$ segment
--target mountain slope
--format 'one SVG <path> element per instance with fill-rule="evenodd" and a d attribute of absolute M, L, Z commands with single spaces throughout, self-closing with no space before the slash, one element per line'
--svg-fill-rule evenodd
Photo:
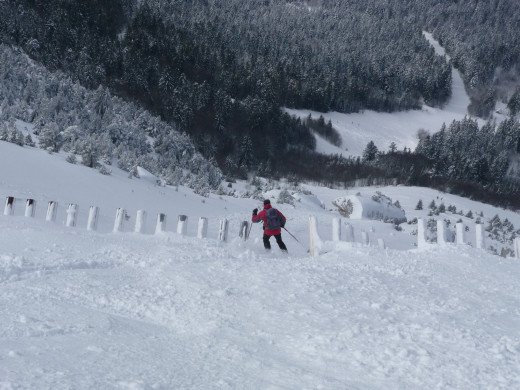
<path fill-rule="evenodd" d="M 357 242 L 362 229 L 373 239 L 384 236 L 389 249 L 344 242 L 330 243 L 331 217 L 338 217 L 330 202 L 345 191 L 305 185 L 306 190 L 292 193 L 298 199 L 293 206 L 275 203 L 277 188 L 265 193 L 289 218 L 287 228 L 302 242 L 302 246 L 283 232 L 291 256 L 283 258 L 276 247 L 270 254 L 263 253 L 260 227 L 254 225 L 249 242 L 238 239 L 238 222 L 248 219 L 258 200 L 221 196 L 201 197 L 184 188 L 159 187 L 145 177 L 130 179 L 116 168 L 110 177 L 63 161 L 65 155 L 51 155 L 39 150 L 0 142 L 0 165 L 13 167 L 1 175 L 0 197 L 12 195 L 18 198 L 14 216 L 0 215 L 0 383 L 7 388 L 77 389 L 100 388 L 144 389 L 153 388 L 325 388 L 330 389 L 427 388 L 515 388 L 519 383 L 520 273 L 515 259 L 498 257 L 469 246 L 432 246 L 422 250 L 414 249 L 413 225 L 404 224 L 402 233 L 381 222 L 351 219 Z M 426 217 L 427 209 L 413 211 L 418 199 L 455 204 L 458 210 L 483 211 L 487 218 L 496 213 L 519 226 L 518 214 L 428 189 L 385 186 L 379 190 L 401 203 L 409 218 Z M 321 255 L 313 259 L 307 254 L 309 213 L 318 217 L 320 235 L 325 242 Z M 65 228 L 63 209 L 68 202 L 78 202 L 81 211 L 76 228 Z M 101 207 L 99 232 L 86 232 L 86 212 L 91 203 Z M 116 207 L 127 207 L 130 217 L 124 233 L 111 233 Z M 130 233 L 138 207 L 149 211 L 147 235 Z M 217 239 L 218 218 L 230 219 L 230 242 L 221 244 Z M 57 200 L 61 211 L 55 224 L 44 221 L 47 200 Z M 168 214 L 166 233 L 152 235 L 156 211 Z M 196 220 L 203 215 L 209 218 L 208 239 L 196 239 Z M 188 214 L 188 236 L 175 234 L 176 214 Z M 37 199 L 36 219 L 23 217 L 25 198 Z M 243 183 L 235 183 L 238 192 L 246 189 Z M 471 219 L 456 214 L 471 226 Z"/>

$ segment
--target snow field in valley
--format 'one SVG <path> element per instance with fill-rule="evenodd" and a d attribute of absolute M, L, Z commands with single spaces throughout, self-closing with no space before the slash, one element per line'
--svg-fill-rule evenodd
<path fill-rule="evenodd" d="M 469 115 L 467 107 L 470 103 L 470 99 L 465 89 L 461 74 L 457 69 L 452 68 L 452 81 L 451 96 L 445 105 L 441 108 L 424 105 L 421 109 L 392 113 L 376 112 L 368 109 L 358 113 L 345 114 L 337 112 L 322 113 L 309 110 L 285 109 L 290 114 L 305 119 L 310 115 L 316 120 L 321 114 L 327 123 L 330 119 L 333 126 L 341 136 L 344 141 L 340 148 L 329 143 L 320 136 L 316 134 L 317 151 L 326 154 L 340 154 L 346 156 L 361 156 L 368 142 L 373 141 L 380 151 L 387 151 L 391 142 L 394 142 L 400 151 L 405 147 L 413 150 L 417 146 L 419 130 L 424 130 L 432 134 L 439 131 L 443 124 L 449 125 L 454 120 L 460 121 Z M 423 32 L 424 36 L 432 46 L 438 55 L 442 56 L 446 54 L 444 50 L 429 32 Z M 494 117 L 499 121 L 506 119 L 506 115 L 497 115 L 495 112 Z M 480 125 L 484 124 L 484 120 L 478 120 Z"/>

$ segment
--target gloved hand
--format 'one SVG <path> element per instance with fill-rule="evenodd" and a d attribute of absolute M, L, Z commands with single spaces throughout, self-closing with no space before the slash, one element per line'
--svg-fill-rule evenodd
<path fill-rule="evenodd" d="M 256 207 L 253 211 L 253 215 L 257 215 L 258 211 L 258 210 Z"/>

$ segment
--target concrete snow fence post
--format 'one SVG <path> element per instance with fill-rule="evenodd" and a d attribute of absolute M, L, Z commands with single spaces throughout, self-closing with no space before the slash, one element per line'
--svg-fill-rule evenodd
<path fill-rule="evenodd" d="M 332 241 L 341 241 L 341 222 L 340 218 L 336 218 L 338 217 L 332 219 Z"/>
<path fill-rule="evenodd" d="M 386 245 L 384 239 L 380 238 L 378 240 L 378 245 L 379 249 L 383 249 L 382 250 L 386 249 Z"/>
<path fill-rule="evenodd" d="M 4 211 L 4 215 L 8 216 L 12 216 L 14 214 L 15 198 L 11 196 L 6 197 L 6 201 Z"/>
<path fill-rule="evenodd" d="M 219 222 L 219 230 L 218 237 L 219 241 L 227 242 L 228 230 L 228 226 L 229 224 L 227 219 L 221 219 Z"/>
<path fill-rule="evenodd" d="M 369 246 L 370 242 L 369 236 L 368 232 L 364 231 L 363 230 L 361 234 L 362 236 L 362 245 L 367 246 Z"/>
<path fill-rule="evenodd" d="M 312 221 L 313 217 L 311 216 L 309 216 L 309 228 L 310 246 L 310 253 L 311 257 L 314 257 L 314 242 L 313 225 Z"/>
<path fill-rule="evenodd" d="M 323 247 L 323 243 L 318 233 L 318 227 L 317 218 L 314 216 L 310 216 L 309 219 L 310 246 L 310 253 L 312 258 L 316 255 L 314 254 L 319 254 L 319 250 Z"/>
<path fill-rule="evenodd" d="M 25 217 L 34 218 L 35 214 L 36 202 L 34 199 L 27 199 L 26 204 L 25 213 Z"/>
<path fill-rule="evenodd" d="M 347 223 L 346 226 L 346 241 L 349 242 L 354 242 L 355 240 L 354 234 L 354 230 L 353 226 L 349 223 Z"/>
<path fill-rule="evenodd" d="M 157 216 L 155 231 L 155 234 L 159 234 L 165 232 L 166 230 L 166 224 L 167 218 L 166 214 L 162 213 L 159 213 Z"/>
<path fill-rule="evenodd" d="M 446 224 L 444 220 L 437 220 L 437 243 L 440 245 L 445 245 L 447 244 L 446 235 Z"/>
<path fill-rule="evenodd" d="M 55 222 L 56 218 L 57 212 L 58 203 L 54 201 L 49 201 L 48 204 L 46 216 L 46 221 L 49 222 Z"/>
<path fill-rule="evenodd" d="M 476 248 L 479 249 L 485 249 L 485 244 L 484 231 L 483 224 L 479 224 L 479 223 L 475 225 L 476 237 Z"/>
<path fill-rule="evenodd" d="M 247 234 L 249 226 L 249 222 L 247 221 L 242 221 L 240 225 L 239 236 L 241 238 L 244 240 L 247 240 Z"/>
<path fill-rule="evenodd" d="M 77 204 L 72 204 L 72 203 L 68 205 L 67 212 L 66 226 L 69 227 L 75 227 L 76 225 L 78 208 L 79 208 Z"/>
<path fill-rule="evenodd" d="M 201 239 L 207 237 L 208 221 L 209 220 L 205 217 L 200 217 L 198 223 L 197 238 Z"/>
<path fill-rule="evenodd" d="M 184 236 L 185 235 L 187 234 L 187 228 L 188 220 L 188 216 L 184 215 L 179 215 L 178 218 L 177 229 L 177 233 Z"/>
<path fill-rule="evenodd" d="M 457 224 L 456 222 L 456 243 L 457 245 L 461 245 L 465 244 L 465 236 L 464 225 L 462 222 L 458 222 Z"/>
<path fill-rule="evenodd" d="M 88 219 L 87 224 L 87 230 L 90 231 L 95 231 L 97 230 L 99 214 L 99 207 L 95 206 L 90 206 Z"/>
<path fill-rule="evenodd" d="M 520 238 L 516 238 L 515 237 L 514 242 L 515 258 L 520 259 Z"/>
<path fill-rule="evenodd" d="M 417 247 L 420 248 L 424 248 L 426 245 L 426 238 L 425 223 L 423 219 L 419 218 L 417 221 Z"/>
<path fill-rule="evenodd" d="M 140 234 L 144 233 L 145 229 L 146 219 L 146 215 L 147 215 L 145 210 L 138 210 L 137 212 L 135 225 L 134 230 L 135 233 L 140 233 Z"/>
<path fill-rule="evenodd" d="M 124 228 L 124 223 L 126 215 L 126 210 L 123 208 L 117 208 L 116 211 L 116 215 L 113 230 L 114 233 L 123 232 Z"/>

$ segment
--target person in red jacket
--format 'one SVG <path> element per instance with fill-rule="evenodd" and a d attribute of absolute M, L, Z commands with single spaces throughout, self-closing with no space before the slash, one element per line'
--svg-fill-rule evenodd
<path fill-rule="evenodd" d="M 264 208 L 259 214 L 257 208 L 253 209 L 252 222 L 255 223 L 262 221 L 264 223 L 263 227 L 264 231 L 263 236 L 263 242 L 266 250 L 271 250 L 270 240 L 271 236 L 274 236 L 279 247 L 282 251 L 287 252 L 286 246 L 282 240 L 281 235 L 281 227 L 285 226 L 286 218 L 282 213 L 276 209 L 272 208 L 269 199 L 264 199 Z"/>

